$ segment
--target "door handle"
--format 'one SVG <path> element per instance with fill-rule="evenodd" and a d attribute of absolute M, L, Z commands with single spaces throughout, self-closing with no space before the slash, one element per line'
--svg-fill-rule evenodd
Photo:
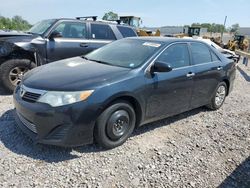
<path fill-rule="evenodd" d="M 222 66 L 220 66 L 218 67 L 217 68 L 218 71 L 222 70 Z"/>
<path fill-rule="evenodd" d="M 80 43 L 80 47 L 88 47 L 88 44 L 86 43 Z"/>
<path fill-rule="evenodd" d="M 191 77 L 195 76 L 195 73 L 189 72 L 190 73 L 186 74 L 186 77 Z"/>

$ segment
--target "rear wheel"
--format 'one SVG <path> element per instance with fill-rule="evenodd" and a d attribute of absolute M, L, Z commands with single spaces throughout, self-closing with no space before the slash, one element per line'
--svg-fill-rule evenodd
<path fill-rule="evenodd" d="M 94 135 L 96 142 L 101 146 L 107 149 L 109 149 L 122 145 L 129 137 L 132 133 L 135 127 L 136 117 L 135 112 L 133 108 L 130 104 L 125 101 L 119 101 L 114 103 L 110 106 L 101 114 L 97 120 Z"/>
<path fill-rule="evenodd" d="M 207 105 L 207 107 L 213 110 L 216 110 L 220 108 L 223 104 L 225 100 L 227 93 L 227 89 L 228 89 L 226 84 L 225 82 L 221 82 L 217 87 L 214 95 L 212 98 L 211 103 Z"/>
<path fill-rule="evenodd" d="M 26 59 L 12 59 L 5 61 L 0 67 L 0 81 L 1 85 L 8 91 L 12 93 L 15 88 L 20 82 L 24 74 L 33 68 L 36 67 L 35 63 L 30 60 Z"/>

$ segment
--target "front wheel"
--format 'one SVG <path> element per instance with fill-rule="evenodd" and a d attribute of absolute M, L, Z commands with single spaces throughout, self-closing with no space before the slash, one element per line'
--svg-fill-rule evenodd
<path fill-rule="evenodd" d="M 4 63 L 0 65 L 0 82 L 4 88 L 5 89 L 10 92 L 14 92 L 13 91 L 15 88 L 20 82 L 24 74 L 33 68 L 36 67 L 35 63 L 30 60 L 26 59 L 11 59 L 4 62 Z"/>
<path fill-rule="evenodd" d="M 129 137 L 132 133 L 135 127 L 136 117 L 135 112 L 132 106 L 132 105 L 125 101 L 119 101 L 114 103 L 110 106 L 101 114 L 97 120 L 94 134 L 95 140 L 99 145 L 107 149 L 109 149 L 122 145 Z"/>
<path fill-rule="evenodd" d="M 220 82 L 215 91 L 215 93 L 213 97 L 212 98 L 211 103 L 207 105 L 207 107 L 213 110 L 216 110 L 220 108 L 223 104 L 225 100 L 227 93 L 227 88 L 228 90 L 226 83 L 224 82 Z"/>

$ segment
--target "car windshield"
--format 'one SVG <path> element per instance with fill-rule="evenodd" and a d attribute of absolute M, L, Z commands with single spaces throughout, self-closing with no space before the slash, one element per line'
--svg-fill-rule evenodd
<path fill-rule="evenodd" d="M 48 20 L 44 20 L 37 23 L 29 30 L 28 29 L 28 33 L 33 33 L 41 35 L 42 34 L 47 31 L 47 30 L 55 21 L 55 19 L 50 19 Z"/>
<path fill-rule="evenodd" d="M 101 63 L 108 64 L 114 66 L 118 66 L 128 68 L 136 68 L 140 66 L 154 54 L 161 47 L 163 43 L 159 42 L 155 42 L 143 40 L 133 39 L 123 39 L 118 41 L 117 41 L 107 45 L 92 52 L 85 56 L 84 57 L 84 58 Z"/>

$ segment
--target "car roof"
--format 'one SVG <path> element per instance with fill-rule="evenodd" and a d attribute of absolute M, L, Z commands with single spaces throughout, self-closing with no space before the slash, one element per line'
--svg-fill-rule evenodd
<path fill-rule="evenodd" d="M 103 24 L 112 25 L 116 25 L 124 27 L 134 28 L 128 25 L 119 24 L 114 21 L 115 22 L 110 21 L 100 20 L 93 21 L 95 20 L 85 20 L 70 18 L 55 18 L 57 19 L 52 19 L 50 20 L 55 20 L 56 22 L 59 21 L 64 21 L 62 20 L 70 21 L 85 22 L 96 23 Z"/>
<path fill-rule="evenodd" d="M 130 39 L 143 40 L 155 42 L 171 43 L 176 42 L 200 42 L 206 44 L 205 42 L 193 39 L 176 38 L 172 37 L 130 37 Z"/>

